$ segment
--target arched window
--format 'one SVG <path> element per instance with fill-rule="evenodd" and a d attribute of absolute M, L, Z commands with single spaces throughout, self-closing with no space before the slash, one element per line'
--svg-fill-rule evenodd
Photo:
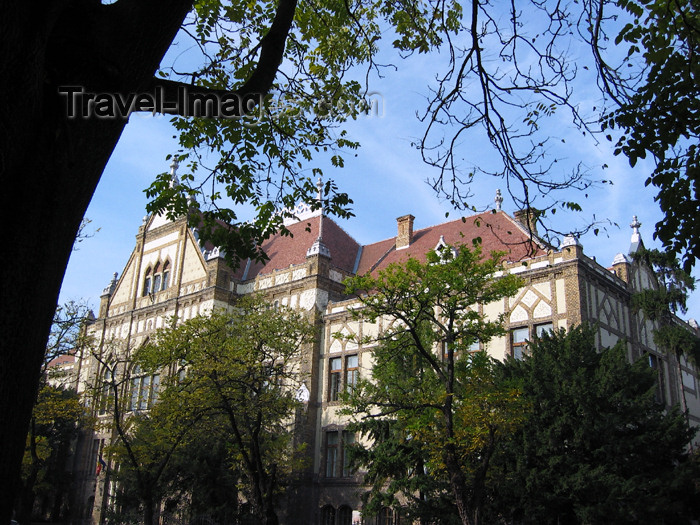
<path fill-rule="evenodd" d="M 352 525 L 352 510 L 349 506 L 343 505 L 338 508 L 337 519 L 337 525 Z"/>
<path fill-rule="evenodd" d="M 141 410 L 145 410 L 151 407 L 157 398 L 160 380 L 160 374 L 154 374 L 150 375 L 142 372 L 139 366 L 135 366 L 132 371 L 130 399 L 130 411 Z"/>
<path fill-rule="evenodd" d="M 169 285 L 170 264 L 169 261 L 166 261 L 163 266 L 163 268 L 161 290 L 165 290 Z"/>
<path fill-rule="evenodd" d="M 160 272 L 161 270 L 161 266 L 158 262 L 154 268 L 153 287 L 153 293 L 158 293 L 161 289 L 161 284 L 162 276 Z"/>
<path fill-rule="evenodd" d="M 321 519 L 321 525 L 335 525 L 335 517 L 336 513 L 335 508 L 331 505 L 327 505 L 322 508 Z"/>
<path fill-rule="evenodd" d="M 170 261 L 166 260 L 164 263 L 158 262 L 155 265 L 152 270 L 150 266 L 146 269 L 142 294 L 144 296 L 151 294 L 155 294 L 168 288 L 170 279 L 171 268 Z"/>
<path fill-rule="evenodd" d="M 143 289 L 142 296 L 147 296 L 151 291 L 151 268 L 149 267 L 146 269 Z"/>

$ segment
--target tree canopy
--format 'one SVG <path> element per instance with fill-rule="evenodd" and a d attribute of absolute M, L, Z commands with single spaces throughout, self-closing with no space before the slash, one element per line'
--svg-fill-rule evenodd
<path fill-rule="evenodd" d="M 369 508 L 379 509 L 384 504 L 400 507 L 408 500 L 409 518 L 428 519 L 431 512 L 447 512 L 440 501 L 447 494 L 461 524 L 478 525 L 484 503 L 489 463 L 497 443 L 519 423 L 523 407 L 517 386 L 495 381 L 494 360 L 483 350 L 475 350 L 475 345 L 487 343 L 493 336 L 503 334 L 502 317 L 491 319 L 480 312 L 478 305 L 488 304 L 516 293 L 520 281 L 513 275 L 494 278 L 499 266 L 498 253 L 482 261 L 481 250 L 461 245 L 428 254 L 426 262 L 410 259 L 403 264 L 390 265 L 376 276 L 368 275 L 352 278 L 347 283 L 348 293 L 370 292 L 358 297 L 363 307 L 357 310 L 357 316 L 373 321 L 381 317 L 390 325 L 378 338 L 376 347 L 372 349 L 374 364 L 370 377 L 360 383 L 348 398 L 349 406 L 345 411 L 355 422 L 350 427 L 370 439 L 367 449 L 356 456 L 368 472 L 367 481 L 374 487 L 368 496 Z"/>
<path fill-rule="evenodd" d="M 302 315 L 287 309 L 273 310 L 261 298 L 241 298 L 231 313 L 215 312 L 210 316 L 194 318 L 170 329 L 160 331 L 140 352 L 139 360 L 147 370 L 170 368 L 172 374 L 165 379 L 160 402 L 154 406 L 154 414 L 166 411 L 165 421 L 181 421 L 181 425 L 191 426 L 195 414 L 217 423 L 216 428 L 240 478 L 237 488 L 251 507 L 251 514 L 263 525 L 277 524 L 277 502 L 281 490 L 290 479 L 292 471 L 302 463 L 299 446 L 294 441 L 295 411 L 300 405 L 295 393 L 306 380 L 301 369 L 301 350 L 313 333 L 313 327 Z M 158 431 L 158 423 L 145 427 L 139 427 L 150 432 Z M 183 395 L 191 401 L 184 406 L 180 399 Z"/>
<path fill-rule="evenodd" d="M 495 492 L 491 501 L 494 515 L 524 523 L 686 523 L 697 511 L 697 461 L 693 461 L 686 448 L 696 429 L 689 429 L 677 407 L 669 409 L 655 400 L 655 374 L 644 358 L 630 364 L 624 341 L 609 349 L 595 349 L 593 328 L 583 326 L 567 331 L 547 333 L 529 344 L 530 355 L 521 360 L 509 359 L 501 368 L 506 377 L 519 383 L 529 407 L 523 424 L 495 455 L 493 472 Z"/>

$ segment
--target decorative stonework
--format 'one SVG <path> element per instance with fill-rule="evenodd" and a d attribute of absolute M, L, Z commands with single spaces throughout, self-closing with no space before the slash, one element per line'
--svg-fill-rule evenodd
<path fill-rule="evenodd" d="M 538 297 L 532 290 L 528 290 L 521 300 L 521 302 L 527 306 L 529 308 L 531 308 L 539 298 Z"/>
<path fill-rule="evenodd" d="M 292 272 L 292 280 L 298 280 L 303 278 L 307 276 L 308 273 L 306 268 L 300 268 L 302 269 L 297 269 Z"/>
<path fill-rule="evenodd" d="M 538 319 L 551 316 L 552 312 L 551 306 L 544 301 L 540 301 L 535 308 L 533 312 L 534 319 Z"/>
<path fill-rule="evenodd" d="M 522 306 L 518 305 L 512 310 L 510 317 L 510 323 L 517 323 L 527 321 L 529 317 L 527 312 Z"/>
<path fill-rule="evenodd" d="M 290 274 L 289 272 L 285 272 L 275 276 L 275 285 L 285 284 L 286 283 L 290 282 Z"/>

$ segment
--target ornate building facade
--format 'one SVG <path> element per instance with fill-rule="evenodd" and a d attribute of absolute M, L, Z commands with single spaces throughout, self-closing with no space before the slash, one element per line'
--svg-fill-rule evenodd
<path fill-rule="evenodd" d="M 504 272 L 520 275 L 524 284 L 515 297 L 479 307 L 490 318 L 505 312 L 510 335 L 487 342 L 485 349 L 497 359 L 520 355 L 532 335 L 552 328 L 568 328 L 583 322 L 595 324 L 598 346 L 605 347 L 625 338 L 631 360 L 648 353 L 651 365 L 659 372 L 659 396 L 669 404 L 677 403 L 683 388 L 694 424 L 700 423 L 700 397 L 696 372 L 689 363 L 682 363 L 682 377 L 673 372 L 678 368 L 652 343 L 652 325 L 630 309 L 631 294 L 656 283 L 652 272 L 632 261 L 631 255 L 642 243 L 635 217 L 630 247 L 625 247 L 608 268 L 586 255 L 576 239 L 568 236 L 557 250 L 545 244 L 523 222 L 500 210 L 496 210 L 414 231 L 414 216 L 398 217 L 395 237 L 363 246 L 320 211 L 300 213 L 297 221 L 287 225 L 293 236 L 274 236 L 263 245 L 270 259 L 265 265 L 248 260 L 235 271 L 227 265 L 222 254 L 214 247 L 200 247 L 196 231 L 188 227 L 184 218 L 172 221 L 159 216 L 146 217 L 137 232 L 134 249 L 120 276 L 116 273 L 101 297 L 99 313 L 88 329 L 95 345 L 104 346 L 119 340 L 123 352 L 137 347 L 172 317 L 182 321 L 234 304 L 238 296 L 260 291 L 272 303 L 304 311 L 319 329 L 315 342 L 306 349 L 301 369 L 306 379 L 305 409 L 296 424 L 301 439 L 308 444 L 309 461 L 296 486 L 290 490 L 284 524 L 348 524 L 358 522 L 361 509 L 359 476 L 347 468 L 343 446 L 354 437 L 344 431 L 344 419 L 339 413 L 338 393 L 372 369 L 372 345 L 353 341 L 369 340 L 382 331 L 382 320 L 372 323 L 355 320 L 350 314 L 357 301 L 344 294 L 343 280 L 348 276 L 376 271 L 410 257 L 423 259 L 430 249 L 468 243 L 479 237 L 485 253 L 494 250 L 507 252 Z M 109 468 L 103 468 L 101 452 L 111 435 L 99 431 L 82 437 L 78 508 L 96 524 L 102 522 L 114 491 Z M 79 391 L 86 392 L 105 371 L 87 352 L 76 368 Z M 157 395 L 158 376 L 139 376 L 138 408 L 147 408 Z M 358 338 L 335 338 L 334 333 Z"/>

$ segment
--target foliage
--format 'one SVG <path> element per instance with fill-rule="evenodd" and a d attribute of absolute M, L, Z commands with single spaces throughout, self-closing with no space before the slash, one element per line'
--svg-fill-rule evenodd
<path fill-rule="evenodd" d="M 698 193 L 700 166 L 698 140 L 700 131 L 698 75 L 700 67 L 697 56 L 700 43 L 700 23 L 697 0 L 675 0 L 671 2 L 663 0 L 618 0 L 617 4 L 632 18 L 623 27 L 615 41 L 629 47 L 628 60 L 642 60 L 645 68 L 638 82 L 625 86 L 613 96 L 620 106 L 604 118 L 604 125 L 611 128 L 619 128 L 623 134 L 617 141 L 616 152 L 627 156 L 632 166 L 649 154 L 655 159 L 655 167 L 644 184 L 658 188 L 657 200 L 665 217 L 656 224 L 656 236 L 662 241 L 664 248 L 677 256 L 682 254 L 685 270 L 689 271 L 700 254 L 700 239 L 695 219 L 700 200 Z M 612 83 L 619 85 L 619 77 L 613 76 Z M 610 72 L 603 71 L 610 78 Z"/>
<path fill-rule="evenodd" d="M 546 333 L 530 344 L 531 354 L 522 360 L 509 360 L 502 365 L 503 376 L 521 382 L 523 394 L 530 406 L 525 423 L 512 439 L 500 447 L 494 462 L 495 491 L 492 510 L 496 516 L 509 508 L 506 518 L 523 523 L 687 523 L 690 513 L 687 505 L 697 505 L 697 489 L 692 480 L 697 474 L 697 465 L 690 461 L 686 447 L 695 431 L 689 429 L 676 408 L 669 410 L 654 401 L 655 375 L 643 359 L 629 364 L 623 341 L 611 349 L 596 350 L 594 343 L 594 331 L 591 327 L 579 326 L 567 332 Z"/>
<path fill-rule="evenodd" d="M 428 253 L 425 264 L 411 258 L 403 264 L 391 265 L 377 275 L 358 276 L 347 281 L 348 293 L 370 292 L 359 297 L 363 305 L 356 315 L 373 322 L 381 317 L 389 325 L 379 337 L 373 352 L 374 363 L 370 379 L 362 381 L 347 399 L 348 406 L 343 412 L 353 416 L 353 428 L 372 440 L 365 450 L 356 451 L 355 456 L 368 470 L 367 480 L 373 487 L 368 497 L 370 507 L 376 508 L 385 501 L 397 505 L 408 500 L 411 517 L 424 519 L 433 510 L 466 524 L 478 524 L 484 497 L 491 455 L 497 443 L 518 425 L 523 408 L 518 389 L 507 382 L 496 382 L 494 362 L 484 351 L 473 351 L 474 343 L 486 344 L 491 337 L 503 334 L 502 317 L 487 320 L 478 307 L 515 294 L 520 282 L 515 276 L 493 277 L 499 268 L 498 255 L 482 261 L 481 250 L 460 245 L 452 249 Z"/>
<path fill-rule="evenodd" d="M 23 522 L 29 522 L 35 502 L 38 498 L 44 508 L 49 507 L 52 519 L 57 520 L 64 517 L 64 508 L 67 504 L 68 490 L 72 478 L 66 467 L 66 460 L 71 454 L 72 441 L 77 435 L 79 425 L 89 426 L 89 422 L 85 416 L 83 407 L 76 392 L 65 388 L 44 384 L 40 390 L 32 415 L 22 466 L 18 511 L 18 518 Z"/>
<path fill-rule="evenodd" d="M 241 298 L 231 313 L 215 312 L 210 316 L 195 318 L 169 329 L 160 331 L 142 350 L 140 358 L 144 366 L 153 370 L 168 366 L 180 367 L 182 373 L 175 373 L 165 382 L 164 397 L 178 397 L 183 389 L 195 400 L 193 406 L 219 421 L 224 420 L 226 450 L 241 478 L 239 489 L 252 507 L 252 513 L 264 524 L 277 523 L 275 506 L 279 492 L 299 463 L 298 450 L 293 447 L 293 416 L 299 404 L 294 395 L 304 379 L 298 370 L 302 346 L 313 334 L 312 326 L 300 314 L 286 309 L 274 310 L 260 298 Z"/>
<path fill-rule="evenodd" d="M 119 490 L 117 494 L 118 508 L 122 518 L 130 513 L 140 517 L 136 520 L 149 524 L 153 522 L 159 502 L 172 491 L 172 486 L 178 477 L 172 466 L 173 460 L 193 440 L 195 427 L 203 421 L 204 412 L 196 404 L 197 400 L 186 389 L 174 390 L 160 392 L 158 401 L 146 411 L 133 410 L 122 402 L 119 396 L 114 397 L 114 403 L 122 403 L 124 412 L 118 410 L 113 413 L 112 423 L 117 438 L 106 449 L 107 458 L 118 467 L 111 475 L 119 482 Z M 119 418 L 114 414 L 122 414 Z"/>
<path fill-rule="evenodd" d="M 84 331 L 84 326 L 91 313 L 87 304 L 75 301 L 70 301 L 56 307 L 50 333 L 48 339 L 42 368 L 42 372 L 54 376 L 56 372 L 47 366 L 53 360 L 64 355 L 73 355 L 80 356 L 83 348 L 87 342 Z"/>
<path fill-rule="evenodd" d="M 198 517 L 205 516 L 218 523 L 236 523 L 236 518 L 241 512 L 239 499 L 231 496 L 239 493 L 240 468 L 233 456 L 233 449 L 227 436 L 228 428 L 227 420 L 219 415 L 209 415 L 194 427 L 192 436 L 175 454 L 168 467 L 167 475 L 172 479 L 164 503 L 165 513 L 184 513 L 184 517 L 190 521 L 197 521 Z"/>
<path fill-rule="evenodd" d="M 681 366 L 684 359 L 690 364 L 697 366 L 700 361 L 700 339 L 676 317 L 677 313 L 685 314 L 688 296 L 695 288 L 695 280 L 683 269 L 673 253 L 656 250 L 649 250 L 642 248 L 634 254 L 636 260 L 653 271 L 657 285 L 640 291 L 632 295 L 632 307 L 643 314 L 644 318 L 655 323 L 652 332 L 655 345 L 663 352 L 667 353 L 676 366 L 678 384 L 683 385 L 682 370 Z M 681 408 L 688 418 L 688 408 L 684 389 L 681 385 Z"/>

